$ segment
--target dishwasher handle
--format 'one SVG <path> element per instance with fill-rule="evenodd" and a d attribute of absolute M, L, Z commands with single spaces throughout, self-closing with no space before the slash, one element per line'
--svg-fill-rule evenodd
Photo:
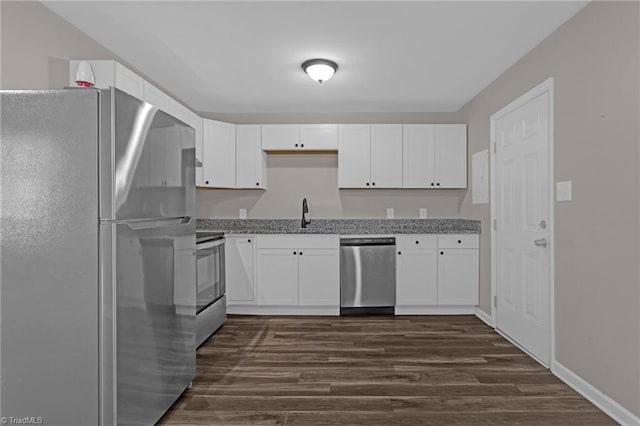
<path fill-rule="evenodd" d="M 396 241 L 394 237 L 384 238 L 378 238 L 344 238 L 340 239 L 340 245 L 344 247 L 345 246 L 395 246 Z"/>

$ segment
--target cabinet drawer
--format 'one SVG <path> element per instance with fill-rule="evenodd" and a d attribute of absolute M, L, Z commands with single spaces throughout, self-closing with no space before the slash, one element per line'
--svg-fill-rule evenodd
<path fill-rule="evenodd" d="M 263 249 L 265 248 L 276 249 L 284 248 L 289 249 L 339 249 L 339 235 L 298 235 L 278 234 L 276 235 L 257 235 L 257 249 Z"/>
<path fill-rule="evenodd" d="M 438 235 L 438 248 L 443 249 L 461 248 L 468 249 L 479 249 L 479 235 L 475 234 L 453 234 L 451 235 Z"/>
<path fill-rule="evenodd" d="M 438 236 L 434 234 L 413 234 L 409 235 L 396 235 L 396 248 L 404 250 L 413 249 L 433 249 L 437 248 L 437 240 Z"/>

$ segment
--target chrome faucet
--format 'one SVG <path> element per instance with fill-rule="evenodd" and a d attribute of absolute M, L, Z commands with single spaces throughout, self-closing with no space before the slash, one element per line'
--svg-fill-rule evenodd
<path fill-rule="evenodd" d="M 311 222 L 311 221 L 308 216 L 309 212 L 309 210 L 306 197 L 305 199 L 304 197 L 302 204 L 302 219 L 301 224 L 302 228 L 306 228 Z"/>

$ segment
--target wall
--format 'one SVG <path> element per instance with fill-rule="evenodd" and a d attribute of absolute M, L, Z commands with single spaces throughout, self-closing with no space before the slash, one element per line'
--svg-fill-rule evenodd
<path fill-rule="evenodd" d="M 640 233 L 639 118 L 640 114 L 639 21 L 640 15 L 638 2 L 592 2 L 463 107 L 460 113 L 469 126 L 469 154 L 488 148 L 490 115 L 549 77 L 554 77 L 555 101 L 555 181 L 573 180 L 573 202 L 555 203 L 555 246 L 556 354 L 557 360 L 635 414 L 640 414 L 640 277 L 638 269 Z M 490 313 L 490 270 L 489 231 L 482 233 L 481 308 Z M 462 203 L 461 216 L 482 219 L 484 231 L 489 229 L 489 205 L 471 206 L 469 191 Z"/>
<path fill-rule="evenodd" d="M 160 87 L 153 79 L 141 72 L 40 3 L 33 1 L 0 1 L 1 16 L 0 27 L 0 89 L 59 89 L 69 85 L 69 60 L 75 59 L 116 60 L 149 81 Z M 169 90 L 162 88 L 166 93 L 179 100 Z"/>
<path fill-rule="evenodd" d="M 120 60 L 117 56 L 80 31 L 38 2 L 24 2 L 2 1 L 0 5 L 2 9 L 0 35 L 1 64 L 2 68 L 0 87 L 4 89 L 42 89 L 61 88 L 68 85 L 68 60 L 77 58 L 98 59 L 113 59 Z"/>

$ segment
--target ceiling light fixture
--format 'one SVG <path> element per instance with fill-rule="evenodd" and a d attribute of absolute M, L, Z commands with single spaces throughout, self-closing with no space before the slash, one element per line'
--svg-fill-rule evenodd
<path fill-rule="evenodd" d="M 338 66 L 335 62 L 325 59 L 309 59 L 302 63 L 302 68 L 307 75 L 312 79 L 320 83 L 329 80 L 337 70 Z"/>

